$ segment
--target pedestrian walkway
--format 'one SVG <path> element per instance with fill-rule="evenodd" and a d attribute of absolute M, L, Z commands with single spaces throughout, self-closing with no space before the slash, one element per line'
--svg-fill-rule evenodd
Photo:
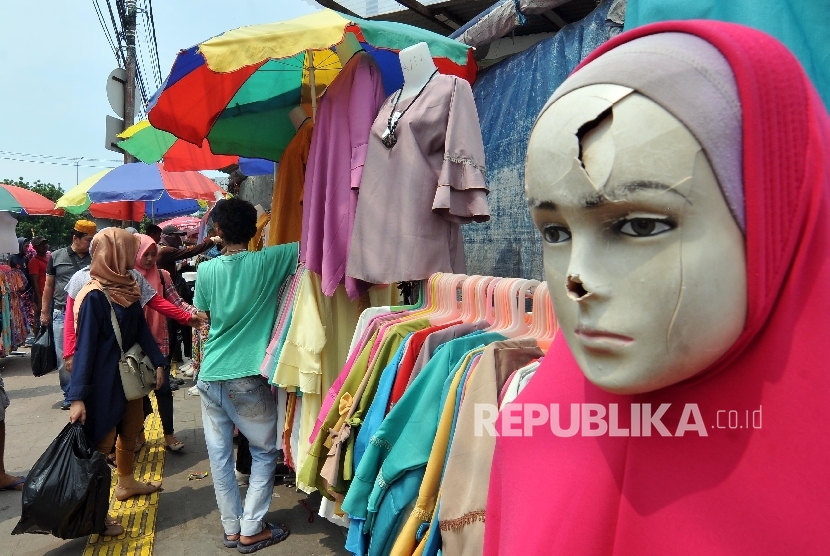
<path fill-rule="evenodd" d="M 102 544 L 89 542 L 87 538 L 65 541 L 46 535 L 10 535 L 20 516 L 21 496 L 19 492 L 0 492 L 0 553 L 4 556 L 81 556 L 87 554 L 180 556 L 227 556 L 236 552 L 225 548 L 221 541 L 221 527 L 210 475 L 201 480 L 187 480 L 191 474 L 210 471 L 201 422 L 199 398 L 186 395 L 188 381 L 174 396 L 176 436 L 187 445 L 182 451 L 161 453 L 161 431 L 152 431 L 153 420 L 147 422 L 151 428 L 148 443 L 139 455 L 139 469 L 144 462 L 144 473 L 155 473 L 160 467 L 162 454 L 164 491 L 157 495 L 157 507 L 151 503 L 139 507 L 122 508 L 135 511 L 122 515 L 122 522 L 129 530 L 121 540 L 101 539 L 114 550 L 95 550 Z M 58 410 L 61 393 L 55 373 L 37 379 L 32 376 L 28 357 L 9 357 L 0 360 L 0 366 L 11 404 L 7 411 L 5 462 L 8 473 L 24 475 L 66 424 L 69 412 Z M 264 556 L 283 554 L 318 556 L 349 554 L 344 550 L 345 530 L 316 515 L 320 500 L 318 495 L 308 497 L 291 486 L 277 484 L 267 521 L 287 524 L 292 535 L 281 543 L 258 552 Z M 150 518 L 150 512 L 155 512 L 154 527 Z M 139 547 L 139 539 L 144 539 L 143 548 Z"/>

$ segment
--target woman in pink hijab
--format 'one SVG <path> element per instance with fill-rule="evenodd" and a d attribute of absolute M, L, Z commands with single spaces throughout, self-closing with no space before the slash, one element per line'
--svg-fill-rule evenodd
<path fill-rule="evenodd" d="M 503 410 L 494 428 L 500 432 L 492 468 L 484 529 L 484 555 L 826 554 L 830 545 L 830 447 L 825 436 L 830 417 L 830 366 L 826 347 L 830 315 L 830 119 L 815 90 L 794 56 L 775 39 L 744 26 L 711 21 L 655 23 L 623 34 L 600 47 L 567 79 L 542 112 L 529 142 L 527 189 L 532 215 L 545 241 L 545 266 L 562 331 L 526 389 Z M 558 187 L 555 171 L 542 178 L 533 136 L 543 132 L 543 118 L 582 87 L 612 84 L 584 102 L 615 102 L 630 89 L 663 109 L 683 125 L 650 142 L 625 141 L 624 112 L 615 105 L 576 132 L 580 147 L 571 168 L 588 186 L 611 182 L 639 167 L 644 175 L 609 190 L 572 199 Z M 696 241 L 707 236 L 706 214 L 698 214 L 700 228 L 689 227 L 689 216 L 713 201 L 690 196 L 688 179 L 661 181 L 654 177 L 681 135 L 700 144 L 692 176 L 713 175 L 722 193 L 710 211 L 733 217 L 733 234 L 703 245 L 716 252 L 737 241 L 736 257 L 715 259 L 706 269 L 683 264 Z M 703 337 L 729 320 L 733 307 L 740 316 L 737 326 L 664 363 L 680 370 L 676 376 L 660 375 L 663 363 L 657 355 L 632 361 L 641 368 L 658 362 L 648 376 L 618 375 L 617 365 L 650 341 L 670 349 L 677 337 Z M 680 277 L 674 303 L 664 304 L 660 288 L 670 276 L 666 273 L 612 272 L 617 252 L 645 268 L 660 260 Z M 674 218 L 662 204 L 646 210 L 630 208 L 634 194 L 646 197 L 659 190 L 667 202 L 679 205 Z M 588 237 L 586 223 L 602 211 L 628 210 L 619 220 L 608 219 L 602 236 Z M 669 308 L 669 332 L 646 337 L 647 317 Z M 685 318 L 682 308 L 697 291 L 706 291 L 688 311 L 711 311 L 712 319 Z M 586 244 L 598 239 L 607 256 L 576 260 Z M 674 238 L 685 250 L 653 250 Z M 707 361 L 701 369 L 686 366 L 687 360 Z M 560 272 L 559 257 L 569 258 L 568 269 Z M 535 421 L 543 410 L 551 415 L 542 425 Z M 606 324 L 622 314 L 615 329 Z M 579 201 L 582 210 L 567 213 Z"/>
<path fill-rule="evenodd" d="M 198 310 L 181 299 L 174 286 L 169 273 L 157 267 L 156 260 L 159 250 L 155 241 L 147 235 L 137 234 L 140 241 L 140 245 L 135 262 L 135 269 L 142 275 L 158 294 L 171 303 L 193 315 L 197 314 Z M 165 378 L 164 385 L 155 392 L 167 448 L 173 451 L 178 451 L 185 447 L 183 443 L 174 436 L 173 415 L 173 403 L 169 372 Z M 167 323 L 167 318 L 150 307 L 145 305 L 144 313 L 150 329 L 164 356 L 169 358 L 170 350 L 170 342 Z"/>

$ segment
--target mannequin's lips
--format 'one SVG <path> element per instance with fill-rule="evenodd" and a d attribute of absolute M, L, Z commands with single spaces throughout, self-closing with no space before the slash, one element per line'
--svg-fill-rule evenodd
<path fill-rule="evenodd" d="M 575 329 L 575 333 L 586 350 L 591 351 L 608 353 L 620 350 L 631 344 L 635 339 L 623 335 L 601 330 L 581 326 Z"/>

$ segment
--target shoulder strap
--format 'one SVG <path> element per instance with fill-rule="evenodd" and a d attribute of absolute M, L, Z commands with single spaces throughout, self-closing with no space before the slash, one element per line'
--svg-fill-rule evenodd
<path fill-rule="evenodd" d="M 82 268 L 79 262 L 80 258 L 73 250 L 70 255 L 70 248 L 68 246 L 65 251 L 70 262 L 73 266 L 76 272 L 80 271 Z M 73 254 L 75 257 L 73 260 Z"/>
<path fill-rule="evenodd" d="M 125 354 L 123 348 L 120 327 L 118 323 L 116 315 L 110 297 L 108 293 L 108 289 L 104 286 L 104 293 L 109 304 L 111 309 L 111 320 L 117 342 L 119 346 L 123 358 Z"/>
<path fill-rule="evenodd" d="M 162 287 L 164 289 L 166 289 L 166 284 L 163 273 L 161 269 L 157 269 Z M 163 298 L 163 292 L 159 292 L 162 296 Z"/>

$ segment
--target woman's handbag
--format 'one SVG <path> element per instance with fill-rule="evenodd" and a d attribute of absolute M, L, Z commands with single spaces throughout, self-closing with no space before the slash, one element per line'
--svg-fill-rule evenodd
<path fill-rule="evenodd" d="M 120 376 L 125 396 L 128 401 L 141 398 L 153 391 L 156 385 L 156 373 L 152 362 L 137 341 L 128 351 L 124 352 L 121 333 L 114 309 L 108 293 L 105 288 L 104 292 L 111 307 L 111 319 L 117 342 L 121 351 L 121 357 L 119 361 Z"/>

